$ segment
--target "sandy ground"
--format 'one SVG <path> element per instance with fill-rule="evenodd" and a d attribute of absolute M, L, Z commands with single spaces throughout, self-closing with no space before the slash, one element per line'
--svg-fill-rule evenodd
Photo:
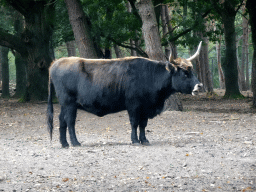
<path fill-rule="evenodd" d="M 130 139 L 130 126 L 127 111 L 109 115 L 101 118 L 79 110 L 77 120 L 76 129 L 78 140 L 82 143 L 81 147 L 71 147 L 67 149 L 62 149 L 58 139 L 58 116 L 60 109 L 58 104 L 54 105 L 55 112 L 54 123 L 55 127 L 52 142 L 50 142 L 45 122 L 46 103 L 26 103 L 20 104 L 15 101 L 0 100 L 0 191 L 256 191 L 256 112 L 250 108 L 250 99 L 233 101 L 216 98 L 208 98 L 204 96 L 191 98 L 187 96 L 183 98 L 184 112 L 166 111 L 149 122 L 146 135 L 151 144 L 150 146 L 132 146 Z"/>

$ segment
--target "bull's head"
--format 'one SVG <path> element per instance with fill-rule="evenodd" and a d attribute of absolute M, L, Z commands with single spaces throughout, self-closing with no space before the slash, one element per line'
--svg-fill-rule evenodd
<path fill-rule="evenodd" d="M 195 95 L 197 95 L 202 87 L 203 87 L 203 84 L 199 82 L 199 81 L 192 71 L 193 67 L 191 61 L 197 58 L 199 55 L 202 43 L 202 41 L 201 41 L 195 54 L 189 58 L 188 59 L 180 58 L 174 59 L 172 52 L 169 57 L 169 62 L 175 70 L 175 71 L 172 76 L 172 87 L 178 92 Z"/>

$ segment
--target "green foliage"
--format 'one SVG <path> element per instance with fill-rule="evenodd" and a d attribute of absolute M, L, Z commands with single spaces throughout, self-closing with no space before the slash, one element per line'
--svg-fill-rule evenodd
<path fill-rule="evenodd" d="M 107 1 L 101 0 L 82 0 L 83 5 L 85 13 L 88 18 L 91 29 L 91 34 L 95 41 L 101 47 L 110 47 L 111 41 L 115 41 L 121 43 L 122 43 L 130 39 L 130 38 L 135 39 L 141 36 L 140 23 L 135 16 L 127 11 L 126 2 L 122 0 L 111 0 Z"/>
<path fill-rule="evenodd" d="M 72 30 L 72 26 L 70 24 L 69 19 L 68 12 L 66 8 L 65 2 L 62 0 L 58 0 L 60 1 L 56 1 L 55 6 L 56 16 L 56 20 L 54 28 L 53 41 L 53 46 L 56 47 L 60 45 L 64 42 L 74 40 L 74 35 Z"/>

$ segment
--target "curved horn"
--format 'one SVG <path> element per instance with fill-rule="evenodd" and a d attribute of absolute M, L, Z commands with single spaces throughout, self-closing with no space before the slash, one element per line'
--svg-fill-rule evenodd
<path fill-rule="evenodd" d="M 195 54 L 186 60 L 191 61 L 198 57 L 200 53 L 202 42 L 201 40 L 198 47 L 198 48 Z"/>
<path fill-rule="evenodd" d="M 170 50 L 169 62 L 171 63 L 174 59 L 174 57 L 172 53 L 172 47 Z"/>

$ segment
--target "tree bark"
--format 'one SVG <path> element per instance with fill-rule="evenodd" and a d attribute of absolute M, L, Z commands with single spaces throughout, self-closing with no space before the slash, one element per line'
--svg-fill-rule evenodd
<path fill-rule="evenodd" d="M 236 13 L 235 6 L 232 6 L 230 1 L 224 1 L 223 5 L 224 7 L 221 14 L 222 21 L 224 25 L 224 33 L 226 49 L 224 62 L 222 65 L 224 71 L 225 79 L 225 83 L 226 91 L 224 97 L 227 98 L 238 98 L 243 97 L 239 91 L 238 80 L 237 58 L 236 53 L 236 43 L 235 22 L 234 24 L 235 20 Z"/>
<path fill-rule="evenodd" d="M 166 19 L 169 18 L 165 15 L 169 13 L 167 12 L 166 11 L 166 6 L 168 10 L 168 8 L 167 5 L 161 5 L 161 16 L 162 24 L 163 34 L 163 38 L 167 38 L 166 37 L 168 33 L 168 27 L 167 23 L 169 23 L 169 20 Z M 168 58 L 170 54 L 170 46 L 167 44 L 165 47 L 165 54 L 166 58 Z"/>
<path fill-rule="evenodd" d="M 16 90 L 14 95 L 12 96 L 15 98 L 19 98 L 23 97 L 26 91 L 26 85 L 27 81 L 26 68 L 27 63 L 25 59 L 23 58 L 22 57 L 20 53 L 16 51 L 14 51 L 15 60 L 16 72 Z M 22 15 L 17 12 L 17 13 L 15 16 L 15 20 L 14 27 L 15 31 L 18 36 L 22 36 L 21 35 L 25 26 L 24 20 L 22 19 Z"/>
<path fill-rule="evenodd" d="M 225 89 L 225 80 L 221 65 L 221 40 L 218 44 L 217 42 L 216 45 L 217 59 L 218 67 L 219 81 L 219 85 L 221 89 Z"/>
<path fill-rule="evenodd" d="M 243 18 L 243 23 L 242 21 L 243 30 L 243 34 L 242 51 L 242 59 L 241 72 L 243 73 L 244 87 L 243 86 L 242 90 L 245 91 L 249 89 L 249 77 L 248 60 L 248 40 L 249 34 L 248 36 L 249 31 L 248 24 L 248 19 L 244 17 Z M 243 11 L 245 14 L 245 8 L 244 6 Z"/>
<path fill-rule="evenodd" d="M 253 96 L 253 107 L 256 108 L 256 11 L 255 13 L 256 1 L 254 0 L 247 0 L 246 5 L 247 10 L 248 8 L 249 16 L 249 22 L 251 26 L 252 38 L 253 47 L 254 49 L 252 63 L 252 81 L 251 81 Z"/>
<path fill-rule="evenodd" d="M 166 17 L 165 19 L 166 23 L 169 33 L 169 34 L 172 38 L 173 34 L 173 30 L 170 20 L 171 20 L 169 16 L 169 12 L 168 7 L 167 5 L 163 6 L 165 7 L 165 17 Z M 175 42 L 171 42 L 169 41 L 171 52 L 172 50 L 173 58 L 176 59 L 177 57 L 177 45 L 176 47 Z M 167 54 L 167 56 L 168 58 L 170 54 Z"/>
<path fill-rule="evenodd" d="M 152 59 L 160 61 L 166 61 L 166 58 L 163 52 L 161 45 L 159 32 L 153 5 L 151 0 L 138 0 L 136 4 L 136 6 L 139 12 L 139 14 L 143 22 L 142 27 L 142 31 L 145 42 L 146 47 L 146 51 L 150 59 Z"/>
<path fill-rule="evenodd" d="M 92 39 L 90 33 L 89 27 L 86 20 L 86 17 L 82 9 L 82 6 L 80 0 L 65 0 L 66 6 L 68 11 L 70 23 L 74 32 L 75 40 L 79 50 L 80 56 L 84 58 L 97 58 L 97 56 Z"/>
<path fill-rule="evenodd" d="M 34 100 L 47 100 L 48 94 L 48 69 L 51 63 L 54 58 L 51 57 L 51 50 L 50 43 L 52 36 L 53 31 L 54 9 L 53 5 L 49 4 L 48 6 L 48 2 L 42 1 L 32 1 L 30 4 L 30 9 L 35 10 L 28 14 L 25 14 L 25 18 L 26 28 L 23 34 L 25 44 L 26 44 L 28 54 L 27 59 L 28 63 L 27 70 L 27 87 L 24 99 L 25 101 Z"/>
<path fill-rule="evenodd" d="M 122 58 L 123 56 L 123 54 L 121 50 L 118 45 L 114 44 L 114 48 L 115 52 L 117 58 Z"/>
<path fill-rule="evenodd" d="M 26 89 L 27 78 L 26 71 L 26 67 L 27 63 L 25 59 L 21 57 L 20 52 L 19 54 L 16 50 L 15 54 L 15 58 L 16 74 L 16 89 L 15 93 L 13 97 L 18 98 L 22 98 L 24 96 Z"/>
<path fill-rule="evenodd" d="M 68 53 L 68 57 L 76 56 L 76 52 L 75 41 L 74 40 L 66 42 L 67 51 Z"/>
<path fill-rule="evenodd" d="M 212 77 L 211 77 L 212 75 L 209 68 L 209 62 L 208 49 L 208 45 L 209 41 L 207 37 L 203 37 L 203 39 L 204 45 L 203 43 L 201 54 L 202 54 L 204 59 L 203 60 L 205 80 L 204 78 L 205 85 L 204 83 L 205 87 L 206 85 L 206 90 L 208 94 L 212 94 L 214 92 L 213 87 Z"/>
<path fill-rule="evenodd" d="M 8 55 L 9 49 L 6 47 L 0 46 L 0 66 L 2 66 L 2 96 L 0 97 L 4 98 L 8 98 L 10 97 L 9 86 L 9 70 Z"/>

